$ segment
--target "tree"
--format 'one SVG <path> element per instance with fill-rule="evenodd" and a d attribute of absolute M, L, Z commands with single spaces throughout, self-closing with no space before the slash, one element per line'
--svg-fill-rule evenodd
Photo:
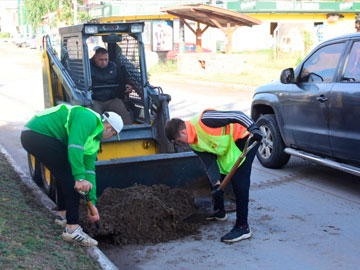
<path fill-rule="evenodd" d="M 31 25 L 33 29 L 37 29 L 39 25 L 42 21 L 42 17 L 47 14 L 53 12 L 57 10 L 59 6 L 59 0 L 25 0 L 24 4 L 26 17 L 27 22 Z"/>
<path fill-rule="evenodd" d="M 66 23 L 71 25 L 74 24 L 74 8 L 73 1 L 75 0 L 62 0 L 63 2 L 62 1 L 63 4 L 61 13 L 60 18 L 63 21 L 65 21 L 68 22 Z M 83 11 L 79 10 L 81 11 L 78 11 L 78 20 L 79 22 L 83 22 L 88 20 L 91 18 L 90 17 L 87 12 Z M 82 5 L 83 4 L 83 0 L 77 0 L 78 4 Z"/>
<path fill-rule="evenodd" d="M 73 0 L 25 0 L 25 4 L 26 16 L 27 22 L 34 28 L 32 29 L 37 29 L 42 20 L 41 18 L 45 15 L 56 11 L 60 15 L 59 19 L 62 21 L 66 21 L 66 24 L 70 25 L 73 24 L 73 17 L 74 13 L 73 6 Z M 80 21 L 85 21 L 90 19 L 90 17 L 87 13 L 83 11 L 79 11 L 78 15 Z M 76 0 L 80 5 L 83 4 L 83 0 Z"/>

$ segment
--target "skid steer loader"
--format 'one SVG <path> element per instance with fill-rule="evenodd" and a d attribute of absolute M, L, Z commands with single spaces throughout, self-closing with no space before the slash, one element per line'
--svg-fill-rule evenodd
<path fill-rule="evenodd" d="M 45 107 L 48 108 L 63 103 L 88 107 L 93 104 L 92 95 L 93 87 L 91 77 L 90 60 L 96 46 L 105 47 L 109 53 L 109 59 L 117 64 L 126 76 L 126 81 L 132 85 L 133 89 L 127 99 L 127 107 L 134 123 L 124 127 L 120 135 L 120 141 L 115 137 L 103 142 L 96 161 L 97 188 L 98 197 L 106 187 L 124 188 L 137 184 L 151 185 L 162 184 L 172 187 L 186 187 L 202 186 L 209 181 L 200 159 L 189 149 L 179 149 L 167 140 L 164 130 L 165 123 L 169 118 L 169 111 L 168 107 L 171 97 L 163 92 L 161 88 L 152 86 L 149 82 L 147 76 L 144 45 L 142 41 L 142 34 L 145 23 L 137 22 L 135 23 L 90 23 L 60 28 L 60 42 L 59 53 L 55 50 L 49 36 L 43 36 L 42 69 Z M 28 157 L 30 172 L 33 179 L 45 192 L 52 200 L 56 201 L 56 181 L 49 170 L 30 154 Z M 113 85 L 109 87 L 119 87 L 119 85 Z"/>

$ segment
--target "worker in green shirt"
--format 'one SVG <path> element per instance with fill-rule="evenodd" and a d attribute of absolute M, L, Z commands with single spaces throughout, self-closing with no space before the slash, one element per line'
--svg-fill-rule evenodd
<path fill-rule="evenodd" d="M 57 193 L 58 197 L 58 216 L 55 222 L 65 227 L 62 237 L 65 241 L 74 242 L 84 246 L 93 246 L 97 245 L 97 241 L 84 233 L 78 223 L 79 217 L 79 208 L 80 196 L 79 192 L 88 193 L 90 199 L 94 205 L 96 215 L 92 215 L 88 210 L 88 217 L 91 222 L 95 222 L 100 219 L 98 211 L 95 205 L 96 199 L 95 160 L 100 146 L 100 141 L 108 139 L 119 134 L 123 127 L 123 122 L 121 117 L 117 114 L 113 112 L 105 112 L 102 116 L 91 110 L 81 106 L 71 106 L 63 104 L 45 110 L 36 114 L 30 121 L 25 124 L 25 127 L 21 134 L 21 142 L 25 150 L 37 158 L 43 165 L 49 169 L 56 180 Z"/>

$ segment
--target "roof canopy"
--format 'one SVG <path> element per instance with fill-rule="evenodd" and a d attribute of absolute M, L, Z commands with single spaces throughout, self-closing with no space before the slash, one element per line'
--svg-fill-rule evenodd
<path fill-rule="evenodd" d="M 165 7 L 160 10 L 172 15 L 176 16 L 182 19 L 186 19 L 201 23 L 207 25 L 211 27 L 219 27 L 214 21 L 215 19 L 221 26 L 226 27 L 229 22 L 231 27 L 236 26 L 251 26 L 261 24 L 261 21 L 246 15 L 233 11 L 212 6 L 200 4 L 196 4 L 192 5 L 187 5 L 171 7 Z"/>
<path fill-rule="evenodd" d="M 235 30 L 240 26 L 250 26 L 257 25 L 261 24 L 261 21 L 255 18 L 233 11 L 212 6 L 201 4 L 194 4 L 190 5 L 187 5 L 171 7 L 165 7 L 160 10 L 171 15 L 179 17 L 189 28 L 196 36 L 196 51 L 200 52 L 202 47 L 201 42 L 201 35 L 205 32 L 208 27 L 214 27 L 218 28 L 223 31 L 226 36 L 228 40 L 227 44 L 226 53 L 231 53 L 232 49 L 232 35 Z M 197 28 L 195 31 L 185 20 L 191 20 L 197 22 Z M 207 26 L 203 29 L 199 28 L 201 23 Z"/>

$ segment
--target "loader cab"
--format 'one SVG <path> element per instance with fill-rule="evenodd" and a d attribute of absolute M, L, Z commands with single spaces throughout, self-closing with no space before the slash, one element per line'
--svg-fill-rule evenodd
<path fill-rule="evenodd" d="M 147 82 L 145 59 L 143 51 L 144 51 L 141 35 L 143 31 L 144 23 L 121 23 L 117 24 L 85 24 L 76 26 L 61 28 L 59 32 L 61 36 L 61 63 L 68 72 L 79 91 L 83 93 L 82 98 L 79 102 L 90 107 L 93 101 L 91 95 L 95 88 L 110 87 L 116 88 L 120 92 L 125 90 L 125 84 L 130 84 L 133 88 L 132 92 L 125 96 L 124 102 L 134 123 L 150 123 L 151 118 L 146 101 L 146 93 L 144 93 L 144 86 Z M 95 53 L 95 49 L 101 47 L 107 49 L 109 56 L 109 60 L 117 64 L 121 78 L 116 84 L 108 84 L 93 86 L 91 76 L 92 78 L 90 63 L 91 59 Z M 71 98 L 65 93 L 59 97 L 60 101 L 71 102 Z"/>
<path fill-rule="evenodd" d="M 163 93 L 161 87 L 154 87 L 148 82 L 145 58 L 145 51 L 142 36 L 144 25 L 143 21 L 134 23 L 88 23 L 60 28 L 60 54 L 53 49 L 50 36 L 45 36 L 43 40 L 43 76 L 44 98 L 45 107 L 51 107 L 63 103 L 71 105 L 79 105 L 91 108 L 93 104 L 92 94 L 95 87 L 92 82 L 91 65 L 90 61 L 94 54 L 97 47 L 104 47 L 109 52 L 109 60 L 115 63 L 121 72 L 121 79 L 114 85 L 96 85 L 96 87 L 114 87 L 124 90 L 125 84 L 130 84 L 133 88 L 131 92 L 125 95 L 124 102 L 133 121 L 132 125 L 126 125 L 121 132 L 120 142 L 114 137 L 102 143 L 102 150 L 98 155 L 98 161 L 137 156 L 147 156 L 156 154 L 173 152 L 171 144 L 167 141 L 164 130 L 165 123 L 169 117 L 168 104 L 170 100 L 170 96 Z"/>

